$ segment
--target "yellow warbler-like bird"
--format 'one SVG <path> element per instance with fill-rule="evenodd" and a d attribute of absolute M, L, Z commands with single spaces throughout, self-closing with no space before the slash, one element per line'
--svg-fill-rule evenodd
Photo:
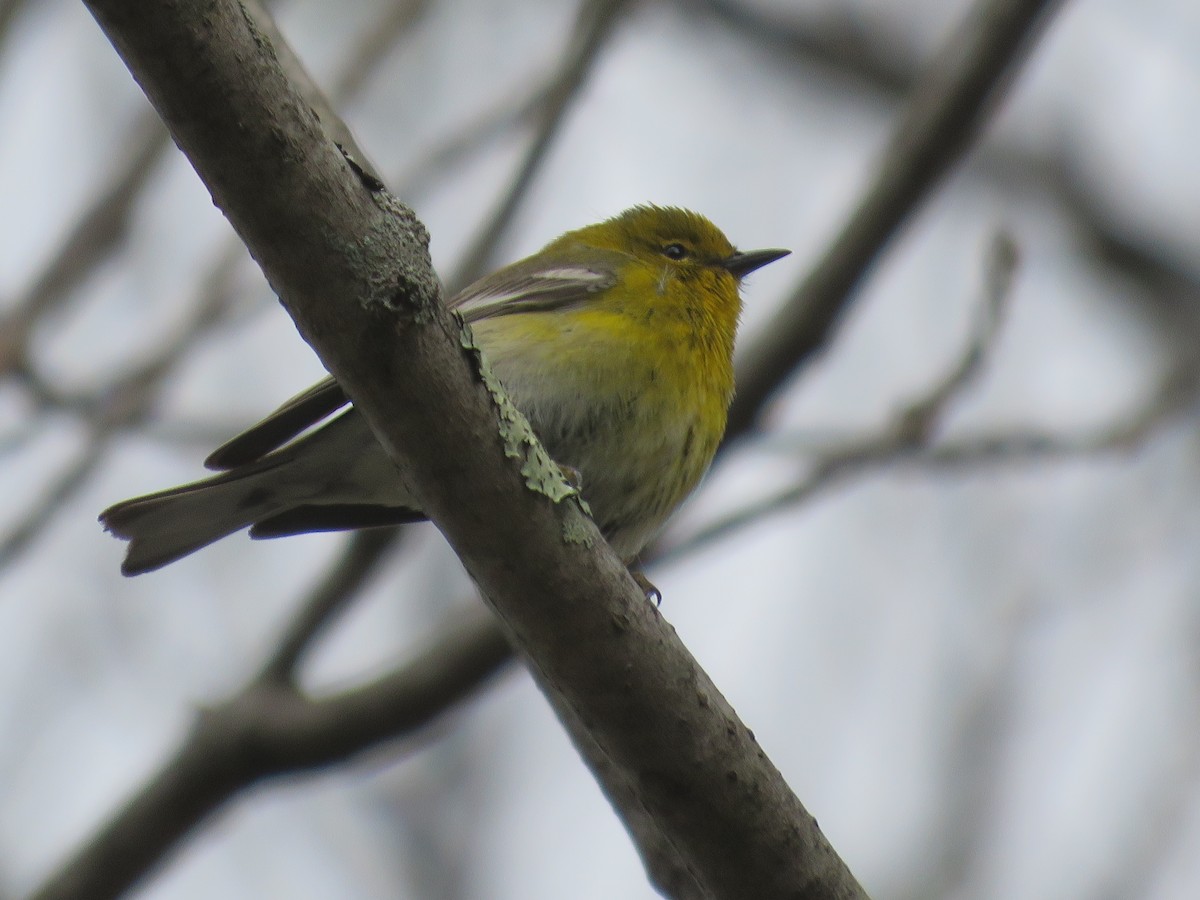
<path fill-rule="evenodd" d="M 564 234 L 537 253 L 476 282 L 448 302 L 469 324 L 496 375 L 557 462 L 575 472 L 597 524 L 623 561 L 631 562 L 706 473 L 722 436 L 733 391 L 733 346 L 741 304 L 738 285 L 745 275 L 789 253 L 784 250 L 736 251 L 721 231 L 703 216 L 683 209 L 640 206 L 612 219 Z M 254 539 L 411 522 L 422 518 L 399 472 L 353 407 L 302 437 L 297 436 L 350 402 L 337 383 L 328 377 L 210 455 L 205 466 L 224 471 L 209 479 L 118 503 L 100 514 L 106 529 L 130 542 L 122 571 L 129 576 L 156 569 L 246 527 Z"/>

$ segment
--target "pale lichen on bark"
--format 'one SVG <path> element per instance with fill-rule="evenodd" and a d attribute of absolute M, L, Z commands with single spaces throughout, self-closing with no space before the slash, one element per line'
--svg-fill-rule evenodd
<path fill-rule="evenodd" d="M 564 542 L 588 547 L 592 546 L 596 532 L 589 524 L 590 511 L 585 501 L 580 496 L 580 510 L 573 514 L 569 513 L 565 518 L 562 525 L 562 534 Z"/>
<path fill-rule="evenodd" d="M 455 312 L 455 318 L 460 322 L 460 343 L 473 357 L 477 374 L 489 393 L 499 413 L 499 432 L 506 457 L 522 460 L 521 471 L 528 488 L 545 496 L 557 504 L 567 498 L 580 496 L 578 490 L 567 482 L 561 469 L 541 444 L 525 416 L 511 401 L 499 380 L 491 369 L 482 350 L 475 341 L 470 326 Z"/>
<path fill-rule="evenodd" d="M 343 156 L 359 176 L 361 182 L 369 190 L 376 205 L 386 214 L 349 251 L 349 257 L 365 271 L 372 273 L 370 294 L 364 302 L 367 307 L 376 306 L 401 315 L 409 322 L 416 325 L 429 324 L 435 320 L 435 304 L 441 302 L 442 290 L 430 261 L 428 232 L 412 211 L 387 190 L 343 150 Z M 398 243 L 409 251 L 397 258 L 380 261 L 375 257 L 382 248 L 394 246 Z"/>

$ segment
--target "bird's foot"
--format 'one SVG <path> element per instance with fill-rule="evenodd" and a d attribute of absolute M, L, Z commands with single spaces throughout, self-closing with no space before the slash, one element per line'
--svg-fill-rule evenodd
<path fill-rule="evenodd" d="M 564 479 L 574 490 L 578 492 L 582 491 L 583 483 L 583 479 L 581 474 L 578 469 L 567 465 L 559 464 L 560 470 Z"/>
<path fill-rule="evenodd" d="M 647 600 L 653 602 L 657 607 L 661 607 L 662 595 L 658 588 L 640 571 L 633 571 L 631 574 L 634 580 L 642 590 Z"/>

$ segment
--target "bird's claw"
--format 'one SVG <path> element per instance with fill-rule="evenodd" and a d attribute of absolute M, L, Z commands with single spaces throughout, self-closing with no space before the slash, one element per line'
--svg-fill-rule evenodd
<path fill-rule="evenodd" d="M 636 572 L 631 572 L 632 577 L 642 590 L 647 600 L 653 602 L 657 607 L 661 607 L 662 595 L 659 590 L 641 571 Z"/>
<path fill-rule="evenodd" d="M 570 466 L 559 464 L 560 470 L 564 479 L 574 490 L 578 492 L 582 491 L 583 483 L 583 479 L 579 470 Z"/>

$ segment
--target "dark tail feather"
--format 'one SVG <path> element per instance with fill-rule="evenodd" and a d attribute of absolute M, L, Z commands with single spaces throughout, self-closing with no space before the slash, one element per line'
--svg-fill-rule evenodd
<path fill-rule="evenodd" d="M 121 502 L 104 511 L 99 518 L 107 531 L 130 542 L 121 569 L 123 574 L 131 576 L 154 570 L 190 554 L 226 536 L 280 511 L 280 501 L 274 489 L 265 481 L 257 478 L 265 469 L 259 468 L 251 472 L 223 475 L 203 481 Z"/>

